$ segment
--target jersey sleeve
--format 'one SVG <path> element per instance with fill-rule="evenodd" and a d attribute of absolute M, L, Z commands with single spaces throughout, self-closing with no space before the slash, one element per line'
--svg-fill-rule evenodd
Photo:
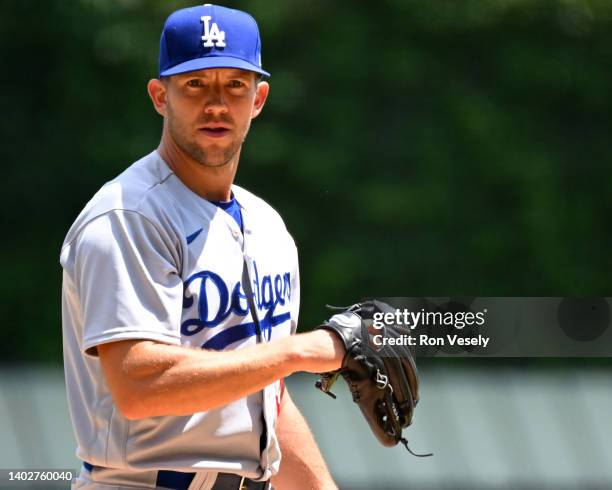
<path fill-rule="evenodd" d="M 113 341 L 131 339 L 145 339 L 180 345 L 180 324 L 183 291 L 182 282 L 177 265 L 177 247 L 169 235 L 137 212 L 116 210 L 98 217 L 87 224 L 74 242 L 74 282 L 81 309 L 83 330 L 81 350 L 88 354 L 97 355 L 96 345 Z"/>

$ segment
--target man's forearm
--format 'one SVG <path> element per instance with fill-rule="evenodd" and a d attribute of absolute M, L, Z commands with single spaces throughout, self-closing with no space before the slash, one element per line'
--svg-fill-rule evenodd
<path fill-rule="evenodd" d="M 305 420 L 293 402 L 286 390 L 283 396 L 280 412 L 276 427 L 282 454 L 280 471 L 272 480 L 275 490 L 293 490 L 297 488 L 304 490 L 338 490 L 332 478 L 308 426 Z"/>
<path fill-rule="evenodd" d="M 194 349 L 157 343 L 150 341 L 124 341 L 98 346 L 98 349 L 109 388 L 121 412 L 130 419 L 167 415 L 187 415 L 221 406 L 260 390 L 277 380 L 298 371 L 322 372 L 337 369 L 344 349 L 328 332 L 316 331 L 236 350 L 219 352 Z"/>

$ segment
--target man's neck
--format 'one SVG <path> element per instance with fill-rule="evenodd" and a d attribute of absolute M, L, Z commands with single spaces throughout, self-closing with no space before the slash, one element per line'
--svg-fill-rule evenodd
<path fill-rule="evenodd" d="M 237 169 L 240 152 L 240 148 L 227 164 L 217 167 L 205 166 L 195 160 L 183 151 L 177 145 L 162 139 L 157 151 L 165 162 L 186 187 L 204 199 L 215 201 L 229 201 L 231 197 L 231 189 Z"/>

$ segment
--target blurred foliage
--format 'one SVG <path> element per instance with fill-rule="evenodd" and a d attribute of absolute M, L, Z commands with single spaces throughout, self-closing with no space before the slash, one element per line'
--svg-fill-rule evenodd
<path fill-rule="evenodd" d="M 262 32 L 264 67 L 272 72 L 270 98 L 264 114 L 254 123 L 241 160 L 237 182 L 263 197 L 281 212 L 300 249 L 302 288 L 302 329 L 326 316 L 324 303 L 347 304 L 364 295 L 399 296 L 425 295 L 524 296 L 610 295 L 612 232 L 607 220 L 612 214 L 608 177 L 612 158 L 612 3 L 605 1 L 551 1 L 523 0 L 419 2 L 415 0 L 359 1 L 250 0 L 223 4 L 252 12 Z M 157 50 L 162 23 L 169 12 L 195 2 L 159 0 L 3 0 L 0 19 L 1 47 L 4 70 L 0 92 L 3 175 L 2 305 L 3 337 L 0 350 L 3 361 L 60 361 L 61 349 L 59 250 L 65 233 L 84 204 L 101 185 L 157 146 L 162 124 L 146 96 L 145 82 L 156 75 Z"/>

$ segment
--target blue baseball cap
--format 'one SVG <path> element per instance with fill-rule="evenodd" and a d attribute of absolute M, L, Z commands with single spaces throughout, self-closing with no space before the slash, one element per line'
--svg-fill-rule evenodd
<path fill-rule="evenodd" d="M 165 22 L 160 42 L 159 73 L 161 77 L 210 68 L 236 68 L 255 72 L 267 76 L 271 75 L 261 67 L 261 42 L 257 25 L 253 17 L 245 12 L 209 4 L 179 10 L 171 14 Z"/>

